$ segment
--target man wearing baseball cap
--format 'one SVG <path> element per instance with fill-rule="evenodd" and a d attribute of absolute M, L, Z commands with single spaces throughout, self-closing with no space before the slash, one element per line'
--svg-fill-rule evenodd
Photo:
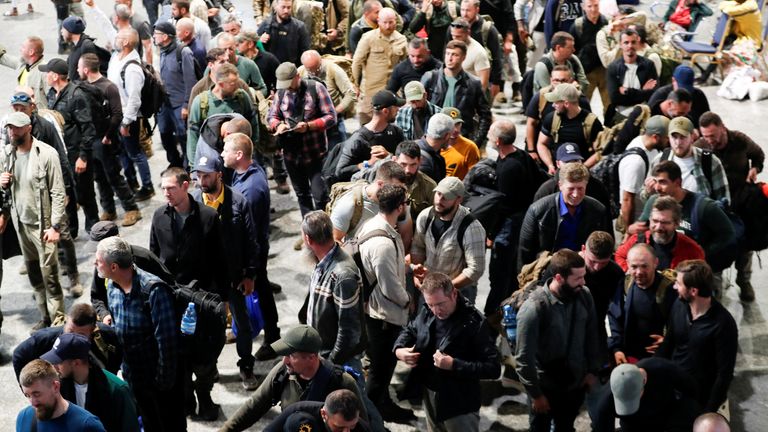
<path fill-rule="evenodd" d="M 480 151 L 477 146 L 473 141 L 462 135 L 462 128 L 464 121 L 459 110 L 454 107 L 444 107 L 440 112 L 451 117 L 454 123 L 454 129 L 450 137 L 450 141 L 448 147 L 442 149 L 440 153 L 446 161 L 446 175 L 458 177 L 463 180 L 466 175 L 469 171 L 481 158 Z"/>
<path fill-rule="evenodd" d="M 219 431 L 226 432 L 243 431 L 261 419 L 270 408 L 279 402 L 282 407 L 287 407 L 296 402 L 303 401 L 323 402 L 331 391 L 342 389 L 350 390 L 361 401 L 361 394 L 354 379 L 341 368 L 320 357 L 318 353 L 322 345 L 322 340 L 316 329 L 306 325 L 300 325 L 285 332 L 282 338 L 271 345 L 276 354 L 284 356 L 283 361 L 278 363 L 273 367 L 253 394 L 222 427 Z M 367 419 L 367 412 L 361 407 L 361 417 Z"/>
<path fill-rule="evenodd" d="M 671 160 L 681 167 L 683 181 L 682 186 L 686 190 L 699 193 L 714 200 L 725 200 L 730 203 L 731 199 L 727 177 L 723 166 L 719 158 L 710 152 L 706 152 L 701 148 L 693 146 L 694 136 L 694 126 L 691 120 L 686 117 L 676 117 L 669 122 L 668 131 L 670 146 L 654 159 L 652 166 L 663 160 Z M 711 167 L 710 172 L 704 172 L 705 167 Z"/>
<path fill-rule="evenodd" d="M 60 391 L 63 398 L 85 409 L 99 418 L 107 431 L 139 431 L 137 412 L 132 393 L 126 382 L 109 372 L 101 368 L 90 360 L 89 353 L 91 344 L 90 339 L 77 333 L 63 333 L 55 341 L 52 349 L 39 358 L 52 364 L 59 374 L 61 381 Z"/>
<path fill-rule="evenodd" d="M 688 373 L 669 360 L 656 357 L 651 357 L 634 364 L 621 364 L 613 370 L 610 377 L 610 384 L 600 396 L 597 404 L 596 415 L 593 419 L 593 431 L 598 432 L 613 431 L 616 417 L 624 431 L 646 431 L 691 430 L 694 422 L 701 409 L 696 401 L 696 383 Z"/>
<path fill-rule="evenodd" d="M 557 169 L 552 155 L 560 144 L 568 142 L 576 144 L 585 160 L 585 164 L 589 168 L 597 162 L 597 157 L 592 146 L 603 126 L 594 114 L 582 109 L 579 105 L 579 99 L 582 93 L 572 84 L 561 83 L 557 85 L 553 90 L 545 95 L 546 100 L 553 103 L 555 109 L 543 118 L 537 144 L 537 150 L 542 162 L 547 166 L 549 174 L 553 175 Z"/>
<path fill-rule="evenodd" d="M 404 94 L 407 105 L 399 110 L 395 119 L 395 125 L 401 128 L 406 140 L 411 140 L 418 139 L 423 136 L 426 127 L 432 115 L 440 111 L 440 107 L 428 101 L 427 92 L 422 84 L 418 81 L 412 81 L 405 85 Z"/>
<path fill-rule="evenodd" d="M 17 231 L 30 281 L 41 317 L 39 322 L 33 327 L 33 331 L 55 324 L 62 324 L 64 320 L 63 298 L 59 275 L 56 244 L 60 237 L 61 225 L 66 217 L 64 209 L 65 193 L 63 180 L 57 152 L 49 146 L 41 143 L 31 135 L 31 119 L 24 112 L 15 112 L 7 116 L 6 128 L 12 145 L 0 153 L 0 186 L 13 198 L 4 205 L 9 206 L 12 201 L 18 222 Z M 6 207 L 0 215 L 0 226 L 4 229 L 10 218 L 10 207 Z"/>
<path fill-rule="evenodd" d="M 210 268 L 211 271 L 226 273 L 229 284 L 226 288 L 233 317 L 238 330 L 236 337 L 238 364 L 243 387 L 248 391 L 256 390 L 257 381 L 253 373 L 254 357 L 252 353 L 253 338 L 248 314 L 246 309 L 245 298 L 253 292 L 258 265 L 259 251 L 256 227 L 249 204 L 243 195 L 223 183 L 222 177 L 223 165 L 217 153 L 213 152 L 208 155 L 201 156 L 195 165 L 195 170 L 200 188 L 194 190 L 191 195 L 198 203 L 215 209 L 219 216 L 222 240 L 227 247 L 223 249 L 226 256 L 227 269 Z"/>
<path fill-rule="evenodd" d="M 372 430 L 366 421 L 360 418 L 361 408 L 361 402 L 354 393 L 347 390 L 342 389 L 331 392 L 326 398 L 324 402 L 298 402 L 287 407 L 263 432 L 306 432 L 316 430 L 335 432 L 347 431 L 352 432 L 367 432 Z"/>
<path fill-rule="evenodd" d="M 469 209 L 461 205 L 466 193 L 463 182 L 456 177 L 444 177 L 434 190 L 433 206 L 421 212 L 416 221 L 416 227 L 411 248 L 411 262 L 418 267 L 420 271 L 413 271 L 423 279 L 423 268 L 448 275 L 454 287 L 460 291 L 470 302 L 474 303 L 477 295 L 477 282 L 485 270 L 485 246 L 486 232 L 479 220 L 470 215 Z"/>
<path fill-rule="evenodd" d="M 417 141 L 421 150 L 421 163 L 420 170 L 438 183 L 446 176 L 446 165 L 444 157 L 439 153 L 448 146 L 454 129 L 454 120 L 446 114 L 438 113 L 431 116 L 425 136 Z"/>
<path fill-rule="evenodd" d="M 296 194 L 302 216 L 313 210 L 323 210 L 328 200 L 328 193 L 322 178 L 323 161 L 327 152 L 327 139 L 325 131 L 336 124 L 337 116 L 332 100 L 325 86 L 314 80 L 305 80 L 300 77 L 294 63 L 284 62 L 276 70 L 276 93 L 267 120 L 267 128 L 275 133 L 278 146 L 283 149 L 284 162 L 294 190 Z"/>
<path fill-rule="evenodd" d="M 658 88 L 649 99 L 648 104 L 654 114 L 659 113 L 661 104 L 665 102 L 670 94 L 677 90 L 685 90 L 690 95 L 690 99 L 687 103 L 690 107 L 690 113 L 689 117 L 697 128 L 699 117 L 704 113 L 710 110 L 710 106 L 706 94 L 694 84 L 694 71 L 689 65 L 679 65 L 674 70 L 671 83 Z M 686 112 L 676 115 L 686 115 Z"/>
<path fill-rule="evenodd" d="M 644 202 L 640 195 L 644 188 L 644 182 L 650 171 L 650 164 L 668 144 L 668 129 L 670 121 L 666 116 L 656 115 L 647 120 L 645 124 L 645 132 L 631 141 L 620 161 L 618 175 L 620 196 L 619 201 L 621 208 L 617 226 L 623 233 L 642 213 Z"/>

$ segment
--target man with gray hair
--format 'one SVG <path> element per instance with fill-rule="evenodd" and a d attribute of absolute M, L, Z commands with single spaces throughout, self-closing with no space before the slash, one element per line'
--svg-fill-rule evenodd
<path fill-rule="evenodd" d="M 446 176 L 446 166 L 445 161 L 440 151 L 448 146 L 454 127 L 453 119 L 448 115 L 440 113 L 436 113 L 430 119 L 425 136 L 417 141 L 421 151 L 421 161 L 420 170 L 438 183 Z"/>
<path fill-rule="evenodd" d="M 99 242 L 96 253 L 95 264 L 98 274 L 107 280 L 108 302 L 114 318 L 113 324 L 121 344 L 124 348 L 123 375 L 134 393 L 144 426 L 148 430 L 186 430 L 186 419 L 183 406 L 183 375 L 178 367 L 179 355 L 178 324 L 175 319 L 174 296 L 169 286 L 159 278 L 135 266 L 130 244 L 120 237 L 109 237 Z"/>

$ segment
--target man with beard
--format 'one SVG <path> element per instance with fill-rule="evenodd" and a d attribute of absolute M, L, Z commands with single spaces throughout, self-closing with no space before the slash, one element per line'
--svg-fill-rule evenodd
<path fill-rule="evenodd" d="M 411 249 L 411 263 L 417 267 L 413 270 L 417 275 L 417 285 L 420 285 L 426 272 L 440 272 L 451 278 L 451 283 L 469 302 L 474 304 L 477 294 L 477 282 L 484 272 L 485 266 L 485 245 L 486 233 L 481 223 L 471 215 L 469 209 L 461 205 L 465 192 L 464 184 L 457 177 L 445 177 L 434 189 L 433 207 L 422 211 L 416 221 L 416 229 Z"/>
<path fill-rule="evenodd" d="M 234 322 L 238 330 L 236 337 L 236 348 L 239 359 L 238 364 L 243 388 L 247 391 L 255 390 L 258 384 L 253 372 L 255 359 L 252 353 L 252 335 L 245 297 L 253 292 L 258 267 L 259 245 L 252 211 L 244 195 L 223 184 L 222 175 L 223 167 L 217 153 L 201 156 L 196 162 L 195 167 L 200 188 L 193 191 L 192 196 L 198 203 L 217 210 L 221 226 L 222 241 L 226 246 L 223 250 L 226 256 L 228 283 L 228 299 Z"/>
<path fill-rule="evenodd" d="M 64 431 L 105 432 L 104 427 L 97 417 L 80 407 L 65 400 L 60 393 L 61 383 L 54 366 L 44 360 L 37 359 L 31 362 L 22 369 L 20 382 L 25 395 L 30 402 L 30 406 L 24 408 L 18 415 L 16 421 L 16 432 L 33 430 L 38 428 L 51 431 Z"/>
<path fill-rule="evenodd" d="M 654 203 L 649 217 L 650 236 L 646 230 L 630 236 L 618 247 L 615 256 L 616 261 L 626 272 L 628 268 L 628 251 L 637 243 L 646 243 L 650 245 L 659 261 L 657 268 L 659 270 L 674 268 L 684 260 L 697 259 L 705 259 L 704 249 L 692 239 L 684 234 L 676 232 L 682 219 L 682 207 L 672 196 L 661 196 Z"/>
<path fill-rule="evenodd" d="M 438 68 L 442 65 L 440 61 L 432 55 L 427 40 L 415 36 L 409 43 L 407 50 L 408 58 L 395 66 L 389 79 L 386 89 L 395 93 L 403 90 L 404 94 L 406 93 L 405 86 L 412 81 L 419 81 L 422 75 L 427 71 L 433 70 Z"/>
<path fill-rule="evenodd" d="M 433 191 L 438 184 L 420 170 L 421 158 L 421 151 L 418 145 L 415 141 L 405 141 L 398 144 L 395 154 L 395 162 L 402 167 L 405 173 L 405 183 L 410 201 L 410 216 L 412 220 L 416 220 L 421 211 L 432 206 L 433 202 Z"/>
<path fill-rule="evenodd" d="M 439 112 L 441 108 L 428 101 L 426 91 L 423 85 L 418 80 L 412 81 L 405 85 L 404 94 L 407 105 L 397 111 L 397 115 L 395 119 L 395 125 L 401 128 L 405 139 L 410 140 L 418 139 L 423 136 L 431 116 Z"/>
<path fill-rule="evenodd" d="M 310 48 L 310 37 L 307 29 L 302 21 L 292 17 L 293 0 L 280 0 L 273 3 L 273 13 L 259 25 L 257 32 L 260 36 L 260 40 L 266 50 L 275 55 L 281 63 L 290 62 L 297 66 L 301 65 L 300 60 L 301 54 Z"/>
<path fill-rule="evenodd" d="M 699 386 L 699 402 L 705 412 L 717 412 L 727 400 L 728 389 L 732 380 L 738 347 L 738 330 L 733 317 L 725 307 L 712 297 L 714 288 L 712 271 L 707 263 L 702 260 L 690 260 L 681 262 L 676 268 L 677 272 L 675 287 L 680 298 L 673 306 L 665 338 L 658 351 L 657 356 L 670 359 L 693 376 Z"/>
<path fill-rule="evenodd" d="M 606 77 L 609 96 L 612 104 L 606 108 L 606 114 L 605 118 L 606 124 L 614 124 L 612 121 L 617 113 L 621 115 L 617 120 L 622 118 L 627 110 L 637 104 L 647 102 L 650 98 L 657 86 L 658 75 L 655 67 L 651 60 L 639 55 L 637 51 L 640 43 L 640 37 L 635 29 L 627 29 L 620 35 L 620 41 L 622 56 L 611 63 L 607 68 Z"/>
<path fill-rule="evenodd" d="M 586 272 L 585 260 L 576 252 L 562 248 L 552 256 L 548 270 L 553 276 L 536 289 L 523 304 L 517 316 L 518 321 L 516 354 L 517 372 L 527 392 L 530 404 L 529 422 L 531 431 L 549 431 L 553 422 L 556 430 L 573 430 L 574 421 L 585 398 L 585 392 L 596 382 L 595 374 L 600 368 L 595 308 L 591 293 L 584 285 Z"/>

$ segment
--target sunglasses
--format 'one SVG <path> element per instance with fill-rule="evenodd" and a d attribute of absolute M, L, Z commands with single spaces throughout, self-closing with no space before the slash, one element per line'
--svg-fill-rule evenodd
<path fill-rule="evenodd" d="M 31 98 L 27 95 L 25 94 L 21 94 L 23 95 L 13 95 L 11 98 L 11 104 L 24 103 L 29 103 L 31 102 Z"/>
<path fill-rule="evenodd" d="M 449 25 L 453 28 L 468 29 L 470 27 L 461 24 L 457 24 L 453 23 Z"/>

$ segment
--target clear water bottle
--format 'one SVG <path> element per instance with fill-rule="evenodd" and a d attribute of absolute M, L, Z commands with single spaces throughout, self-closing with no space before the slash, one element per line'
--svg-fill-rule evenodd
<path fill-rule="evenodd" d="M 508 341 L 510 345 L 514 347 L 516 343 L 517 322 L 516 317 L 516 313 L 511 305 L 505 305 L 503 308 L 503 320 L 502 322 L 506 332 L 506 336 Z"/>
<path fill-rule="evenodd" d="M 188 306 L 182 318 L 181 325 L 181 330 L 182 334 L 187 335 L 194 335 L 196 327 L 197 317 L 195 306 L 193 302 L 189 302 Z"/>

